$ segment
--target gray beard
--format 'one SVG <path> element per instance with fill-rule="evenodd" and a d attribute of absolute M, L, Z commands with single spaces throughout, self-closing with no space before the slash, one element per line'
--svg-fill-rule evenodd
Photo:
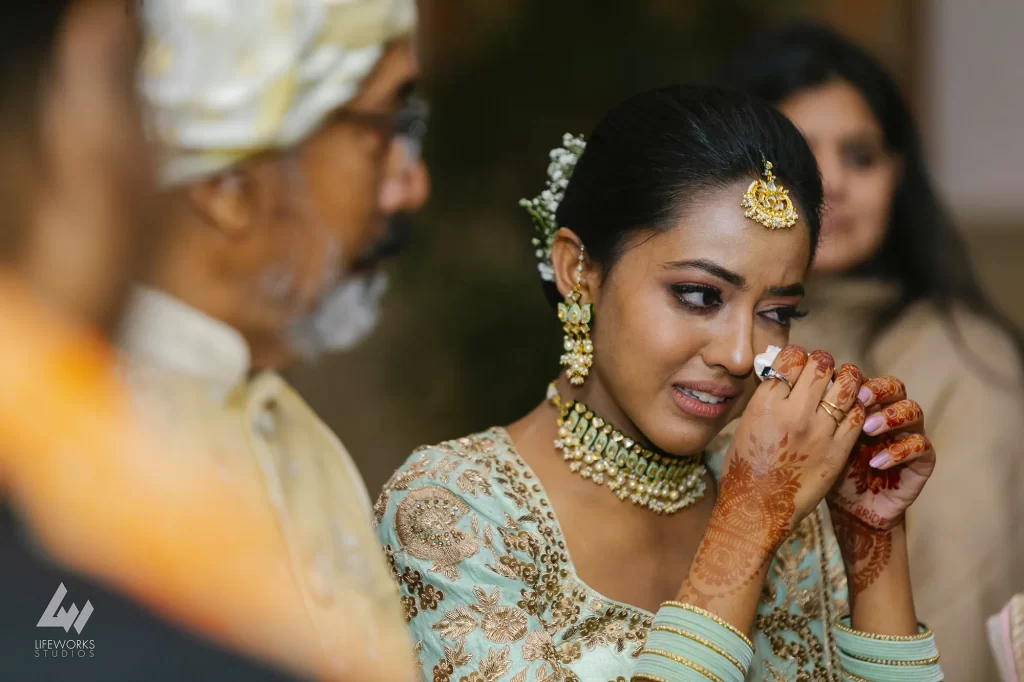
<path fill-rule="evenodd" d="M 387 288 L 387 277 L 382 271 L 374 274 L 347 277 L 340 282 L 322 298 L 316 309 L 290 326 L 285 334 L 285 339 L 290 348 L 306 360 L 313 360 L 326 353 L 350 350 L 368 337 L 376 328 L 380 315 L 381 299 Z"/>

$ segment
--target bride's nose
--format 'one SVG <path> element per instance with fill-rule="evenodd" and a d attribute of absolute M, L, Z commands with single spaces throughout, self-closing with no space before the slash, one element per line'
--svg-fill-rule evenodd
<path fill-rule="evenodd" d="M 743 376 L 752 371 L 754 355 L 752 334 L 753 330 L 753 315 L 736 314 L 714 326 L 711 330 L 702 352 L 702 358 L 709 367 L 720 366 L 733 376 Z"/>

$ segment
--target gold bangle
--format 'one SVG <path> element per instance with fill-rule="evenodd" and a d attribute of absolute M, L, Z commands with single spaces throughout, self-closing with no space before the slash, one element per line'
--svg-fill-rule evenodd
<path fill-rule="evenodd" d="M 843 651 L 843 655 L 862 662 L 875 664 L 879 665 L 901 667 L 920 666 L 926 666 L 936 663 L 940 659 L 939 654 L 927 659 L 903 661 L 880 659 L 868 657 L 864 657 Z"/>
<path fill-rule="evenodd" d="M 852 682 L 872 682 L 869 680 L 867 680 L 851 673 L 843 669 L 842 674 L 843 679 Z"/>
<path fill-rule="evenodd" d="M 739 660 L 720 647 L 704 637 L 694 633 L 671 626 L 658 625 L 651 628 L 648 632 L 655 632 L 659 631 L 672 633 L 689 639 L 702 645 L 717 653 L 735 666 L 741 675 L 745 675 L 746 671 Z"/>
<path fill-rule="evenodd" d="M 703 609 L 692 605 L 676 601 L 666 601 L 661 606 L 671 606 L 692 612 L 710 619 L 739 637 L 753 652 L 754 646 L 751 640 L 734 626 L 724 620 L 718 616 Z"/>
<path fill-rule="evenodd" d="M 648 649 L 646 648 L 641 651 L 641 655 L 645 654 L 658 655 L 690 668 L 695 671 L 703 675 L 713 682 L 725 682 L 723 679 L 699 665 L 687 659 L 668 652 L 654 649 Z"/>
<path fill-rule="evenodd" d="M 855 630 L 837 621 L 835 627 L 839 630 L 848 634 L 874 640 L 895 642 L 920 641 L 928 638 L 932 636 L 933 632 L 931 628 L 919 623 L 919 627 L 925 627 L 925 631 L 915 635 L 887 635 L 863 632 Z"/>

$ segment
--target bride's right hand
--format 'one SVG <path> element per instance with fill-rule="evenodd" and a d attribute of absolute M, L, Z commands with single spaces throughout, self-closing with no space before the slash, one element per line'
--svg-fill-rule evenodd
<path fill-rule="evenodd" d="M 787 380 L 767 378 L 757 389 L 741 419 L 723 465 L 716 505 L 689 573 L 682 597 L 708 606 L 717 599 L 740 591 L 761 575 L 776 550 L 802 520 L 824 499 L 844 466 L 858 438 L 865 416 L 864 407 L 856 398 L 864 376 L 855 365 L 844 365 L 835 374 L 833 357 L 820 349 L 809 355 L 799 346 L 787 346 L 779 353 L 771 367 Z M 825 391 L 834 375 L 835 383 Z M 823 406 L 825 400 L 837 408 Z"/>

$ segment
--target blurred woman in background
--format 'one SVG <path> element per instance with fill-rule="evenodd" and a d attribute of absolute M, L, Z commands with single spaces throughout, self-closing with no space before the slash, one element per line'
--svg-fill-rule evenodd
<path fill-rule="evenodd" d="M 807 137 L 822 171 L 826 206 L 812 292 L 806 303 L 812 315 L 794 328 L 794 341 L 831 350 L 838 360 L 856 363 L 869 375 L 890 374 L 901 377 L 925 410 L 931 438 L 944 459 L 907 523 L 914 589 L 921 617 L 934 627 L 943 652 L 943 667 L 950 679 L 993 679 L 994 673 L 985 640 L 985 617 L 997 610 L 1015 590 L 1024 589 L 1024 404 L 1021 387 L 1021 342 L 1014 329 L 985 296 L 970 267 L 967 251 L 953 221 L 939 201 L 926 170 L 916 125 L 894 81 L 869 55 L 826 28 L 798 24 L 759 36 L 726 70 L 722 81 L 775 103 Z"/>

